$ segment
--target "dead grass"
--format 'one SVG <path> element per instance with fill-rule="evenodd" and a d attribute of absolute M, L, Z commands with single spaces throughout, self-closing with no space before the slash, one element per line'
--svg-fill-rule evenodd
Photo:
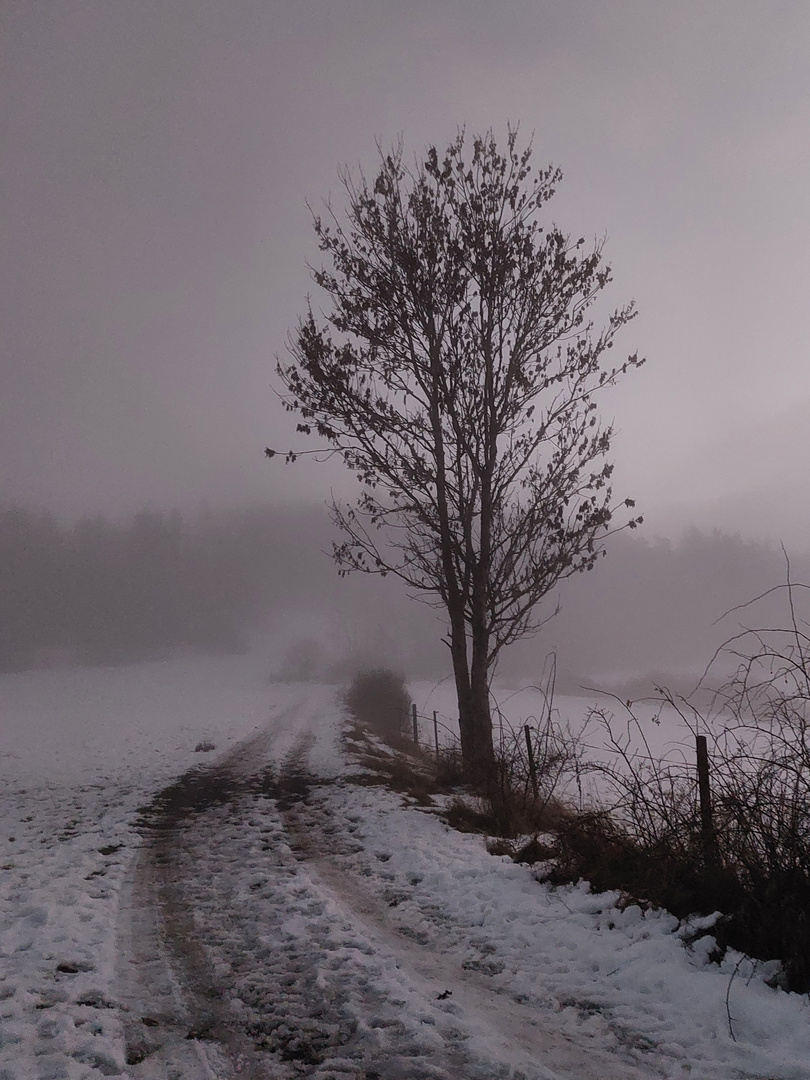
<path fill-rule="evenodd" d="M 432 761 L 428 755 L 401 736 L 384 741 L 377 737 L 358 721 L 350 721 L 344 731 L 344 742 L 361 771 L 351 776 L 352 782 L 360 785 L 383 786 L 398 793 L 407 795 L 420 806 L 434 806 L 432 796 L 438 792 Z"/>

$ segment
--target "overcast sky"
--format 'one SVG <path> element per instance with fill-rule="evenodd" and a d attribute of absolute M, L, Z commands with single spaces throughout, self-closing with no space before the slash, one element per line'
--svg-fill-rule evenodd
<path fill-rule="evenodd" d="M 308 461 L 287 470 L 262 458 L 264 445 L 287 446 L 292 430 L 272 391 L 273 367 L 312 287 L 305 262 L 318 260 L 306 204 L 338 192 L 337 165 L 374 167 L 375 137 L 387 142 L 402 134 L 409 151 L 452 140 L 457 125 L 503 132 L 508 119 L 534 135 L 536 162 L 561 165 L 565 178 L 551 210 L 562 227 L 588 237 L 607 235 L 615 304 L 634 297 L 641 313 L 618 344 L 650 359 L 602 404 L 607 419 L 616 418 L 616 493 L 635 496 L 653 534 L 672 533 L 694 521 L 801 544 L 810 527 L 810 479 L 807 462 L 810 393 L 810 6 L 806 0 L 499 0 L 0 0 L 0 178 L 3 209 L 0 367 L 0 501 L 54 509 L 61 514 L 128 512 L 142 505 L 182 508 L 294 497 L 323 500 L 340 471 Z"/>

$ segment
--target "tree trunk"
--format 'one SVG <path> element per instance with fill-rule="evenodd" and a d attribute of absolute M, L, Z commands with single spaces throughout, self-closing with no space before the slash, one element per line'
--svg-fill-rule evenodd
<path fill-rule="evenodd" d="M 471 690 L 473 699 L 476 767 L 482 780 L 489 784 L 494 780 L 495 762 L 492 738 L 492 724 L 489 693 L 490 637 L 488 606 L 492 561 L 492 524 L 493 518 L 492 481 L 497 452 L 495 412 L 492 379 L 492 358 L 490 350 L 486 348 L 485 404 L 485 462 L 480 478 L 480 552 L 472 570 L 471 621 Z"/>
<path fill-rule="evenodd" d="M 474 769 L 479 779 L 489 780 L 492 775 L 495 763 L 492 735 L 492 723 L 489 690 L 489 636 L 483 604 L 475 598 L 473 608 L 475 617 L 472 626 L 472 659 L 470 677 L 470 684 L 474 739 Z"/>
<path fill-rule="evenodd" d="M 463 612 L 459 604 L 458 610 L 450 611 L 450 645 L 459 714 L 459 724 L 462 758 L 465 773 L 471 772 L 475 758 L 475 725 L 472 693 L 468 663 L 466 625 Z"/>
<path fill-rule="evenodd" d="M 447 472 L 444 433 L 442 427 L 442 359 L 438 349 L 431 348 L 430 419 L 436 468 L 436 503 L 439 525 L 440 556 L 446 587 L 445 601 L 450 622 L 450 645 L 457 696 L 462 757 L 464 772 L 471 777 L 476 770 L 476 714 L 471 687 L 467 645 L 467 627 L 464 592 L 458 578 L 453 556 L 454 533 L 451 525 L 447 486 Z"/>

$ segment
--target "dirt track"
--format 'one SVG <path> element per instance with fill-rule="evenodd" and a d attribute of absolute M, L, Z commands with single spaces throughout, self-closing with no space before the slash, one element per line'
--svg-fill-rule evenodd
<path fill-rule="evenodd" d="M 302 723 L 291 707 L 267 729 L 211 765 L 193 769 L 160 792 L 143 811 L 140 826 L 144 840 L 131 875 L 121 922 L 121 994 L 127 1007 L 125 1027 L 131 1076 L 159 1080 L 241 1077 L 269 1080 L 306 1077 L 370 1080 L 494 1080 L 497 1076 L 541 1080 L 630 1080 L 654 1075 L 628 1062 L 580 1051 L 534 1010 L 494 991 L 484 973 L 462 968 L 458 958 L 426 947 L 397 917 L 396 902 L 377 894 L 346 868 L 346 857 L 362 851 L 352 836 L 352 824 L 331 819 L 318 795 L 324 781 L 311 776 L 306 762 L 315 737 L 313 723 Z M 491 1047 L 494 1057 L 482 1059 L 481 1044 Z"/>
<path fill-rule="evenodd" d="M 129 1012 L 126 1024 L 126 1057 L 134 1076 L 156 1077 L 235 1076 L 263 1078 L 274 1075 L 262 1068 L 253 1046 L 231 1011 L 225 986 L 212 969 L 197 930 L 185 856 L 193 855 L 189 842 L 191 829 L 213 807 L 229 805 L 247 790 L 256 790 L 271 779 L 270 773 L 253 778 L 245 775 L 245 762 L 267 751 L 268 735 L 263 732 L 214 765 L 195 767 L 161 791 L 143 811 L 138 825 L 144 839 L 128 885 L 126 904 L 128 915 L 122 926 L 121 982 Z"/>

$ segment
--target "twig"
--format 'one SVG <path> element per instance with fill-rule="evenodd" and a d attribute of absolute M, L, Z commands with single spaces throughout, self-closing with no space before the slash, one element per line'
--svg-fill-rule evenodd
<path fill-rule="evenodd" d="M 730 993 L 732 984 L 734 979 L 737 974 L 740 967 L 744 960 L 748 959 L 747 955 L 742 955 L 738 961 L 730 977 L 725 997 L 726 1008 L 729 1032 L 731 1039 L 736 1043 L 736 1037 L 733 1030 L 733 1019 L 730 1012 Z"/>

